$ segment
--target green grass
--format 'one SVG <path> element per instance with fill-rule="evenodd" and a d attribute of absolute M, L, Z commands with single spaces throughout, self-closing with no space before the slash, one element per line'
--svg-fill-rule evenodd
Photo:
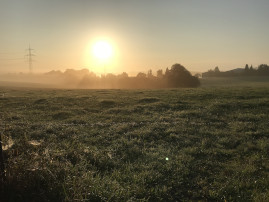
<path fill-rule="evenodd" d="M 12 201 L 159 201 L 266 201 L 269 197 L 269 129 L 268 125 L 269 115 L 269 87 L 223 87 L 187 89 L 141 90 L 60 90 L 0 88 L 0 108 L 1 132 L 4 144 L 12 139 L 13 145 L 3 152 L 6 162 L 7 180 L 1 194 L 1 200 Z"/>
<path fill-rule="evenodd" d="M 204 78 L 200 79 L 202 87 L 221 87 L 219 86 L 225 87 L 229 86 L 238 87 L 247 87 L 245 86 L 254 87 L 264 87 L 269 85 L 269 77 L 267 76 L 239 76 L 237 77 L 212 77 Z"/>

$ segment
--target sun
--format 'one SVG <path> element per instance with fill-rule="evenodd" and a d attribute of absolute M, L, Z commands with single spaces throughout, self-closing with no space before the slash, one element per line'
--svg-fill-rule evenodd
<path fill-rule="evenodd" d="M 100 60 L 104 61 L 108 59 L 112 56 L 112 46 L 106 41 L 96 41 L 98 42 L 94 43 L 92 50 L 94 56 Z"/>
<path fill-rule="evenodd" d="M 117 71 L 119 64 L 119 59 L 120 53 L 118 43 L 114 39 L 106 37 L 95 37 L 97 38 L 92 37 L 88 42 L 85 48 L 83 56 L 83 63 L 85 67 L 98 74 L 102 74 L 105 72 L 113 72 Z"/>

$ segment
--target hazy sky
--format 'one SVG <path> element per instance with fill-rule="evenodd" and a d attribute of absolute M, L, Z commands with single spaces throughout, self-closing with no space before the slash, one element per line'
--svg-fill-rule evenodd
<path fill-rule="evenodd" d="M 247 63 L 256 66 L 262 63 L 269 64 L 269 0 L 139 0 L 100 0 L 96 1 L 86 0 L 0 0 L 0 72 L 29 71 L 24 55 L 28 53 L 24 50 L 31 44 L 35 54 L 34 71 L 39 72 L 44 72 L 54 69 L 63 70 L 69 68 L 79 69 L 86 68 L 98 72 L 102 72 L 105 65 L 107 72 L 136 72 L 151 69 L 155 72 L 157 69 L 169 67 L 175 63 L 180 63 L 192 71 L 206 71 L 218 65 L 221 70 L 242 67 Z M 109 41 L 113 48 L 113 57 L 104 64 L 97 62 L 90 50 L 94 42 L 100 39 Z"/>

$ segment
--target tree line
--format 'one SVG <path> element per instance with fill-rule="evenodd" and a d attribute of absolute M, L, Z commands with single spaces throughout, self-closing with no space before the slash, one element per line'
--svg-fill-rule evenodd
<path fill-rule="evenodd" d="M 46 73 L 46 76 L 56 79 L 61 82 L 67 87 L 88 88 L 123 88 L 127 89 L 138 88 L 187 88 L 199 87 L 200 83 L 199 79 L 195 76 L 192 76 L 190 72 L 186 68 L 180 64 L 174 64 L 170 68 L 166 68 L 165 72 L 161 69 L 157 71 L 155 76 L 151 69 L 146 72 L 148 73 L 140 72 L 135 76 L 130 76 L 125 72 L 117 75 L 110 73 L 105 75 L 97 76 L 95 73 L 91 72 L 87 69 L 78 70 L 68 69 L 64 72 L 58 71 L 53 71 Z"/>
<path fill-rule="evenodd" d="M 269 66 L 266 64 L 262 64 L 255 68 L 251 65 L 250 67 L 247 63 L 245 66 L 245 68 L 241 68 L 235 69 L 228 71 L 220 71 L 218 67 L 214 67 L 216 68 L 213 70 L 212 69 L 204 73 L 202 73 L 202 77 L 231 77 L 250 76 L 269 76 Z"/>

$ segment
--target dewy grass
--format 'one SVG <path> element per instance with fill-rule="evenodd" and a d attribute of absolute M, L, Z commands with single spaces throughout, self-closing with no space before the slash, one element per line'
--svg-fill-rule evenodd
<path fill-rule="evenodd" d="M 266 201 L 269 197 L 269 163 L 268 154 L 269 148 L 268 107 L 269 100 L 268 87 L 254 87 L 225 87 L 188 89 L 142 90 L 39 90 L 0 88 L 0 93 L 5 94 L 5 98 L 0 99 L 0 115 L 6 173 L 6 181 L 0 199 L 6 201 L 136 201 L 225 201 Z"/>

